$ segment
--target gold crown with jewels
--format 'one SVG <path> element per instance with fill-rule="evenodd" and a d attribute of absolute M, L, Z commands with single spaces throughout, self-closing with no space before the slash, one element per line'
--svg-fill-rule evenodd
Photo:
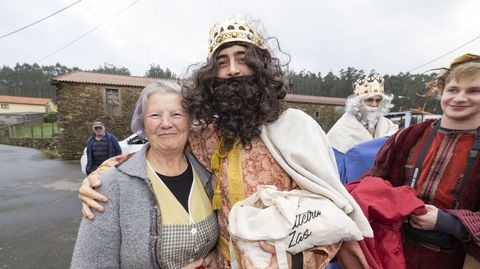
<path fill-rule="evenodd" d="M 228 18 L 221 23 L 217 23 L 211 28 L 209 38 L 208 53 L 208 57 L 210 57 L 216 49 L 220 46 L 225 43 L 236 41 L 241 41 L 245 42 L 250 43 L 260 48 L 265 49 L 265 42 L 263 37 L 258 30 L 248 18 L 241 16 L 234 16 Z"/>
<path fill-rule="evenodd" d="M 365 78 L 356 80 L 354 84 L 354 95 L 356 96 L 360 96 L 372 94 L 383 94 L 384 92 L 384 81 L 383 77 L 378 74 L 374 74 Z"/>

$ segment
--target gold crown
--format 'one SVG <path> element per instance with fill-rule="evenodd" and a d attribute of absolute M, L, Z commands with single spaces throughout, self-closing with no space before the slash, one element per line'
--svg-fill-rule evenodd
<path fill-rule="evenodd" d="M 384 81 L 383 77 L 378 74 L 374 74 L 362 79 L 358 79 L 354 84 L 354 94 L 355 96 L 359 96 L 371 94 L 383 94 L 384 92 Z"/>
<path fill-rule="evenodd" d="M 245 42 L 250 43 L 260 48 L 264 49 L 264 39 L 252 22 L 245 17 L 239 16 L 228 17 L 223 23 L 217 23 L 211 28 L 210 32 L 208 50 L 208 57 L 210 57 L 216 49 L 220 46 L 225 43 L 236 41 L 241 41 Z"/>

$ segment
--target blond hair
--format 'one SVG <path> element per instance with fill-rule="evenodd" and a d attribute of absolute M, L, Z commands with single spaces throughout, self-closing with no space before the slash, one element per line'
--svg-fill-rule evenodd
<path fill-rule="evenodd" d="M 426 87 L 430 90 L 431 96 L 436 94 L 441 95 L 446 86 L 449 82 L 454 80 L 457 81 L 468 79 L 473 79 L 480 76 L 480 62 L 468 62 L 456 66 L 450 69 L 446 69 L 442 74 L 428 83 Z"/>

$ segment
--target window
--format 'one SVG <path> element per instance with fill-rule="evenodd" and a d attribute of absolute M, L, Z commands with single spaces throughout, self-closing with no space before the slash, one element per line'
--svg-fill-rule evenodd
<path fill-rule="evenodd" d="M 107 105 L 113 105 L 111 106 L 119 105 L 120 103 L 119 94 L 119 90 L 117 89 L 106 89 L 106 101 Z"/>
<path fill-rule="evenodd" d="M 3 109 L 9 109 L 9 104 L 0 104 L 0 108 Z"/>
<path fill-rule="evenodd" d="M 120 117 L 121 115 L 121 105 L 120 94 L 118 89 L 107 88 L 106 90 L 105 88 L 105 111 L 107 116 L 116 117 Z"/>

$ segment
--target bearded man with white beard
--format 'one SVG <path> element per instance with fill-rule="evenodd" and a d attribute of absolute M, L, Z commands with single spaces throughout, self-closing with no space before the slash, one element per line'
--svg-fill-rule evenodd
<path fill-rule="evenodd" d="M 388 137 L 398 130 L 398 126 L 384 116 L 393 105 L 391 103 L 393 96 L 384 94 L 384 81 L 383 77 L 377 74 L 373 74 L 363 79 L 358 79 L 354 84 L 354 93 L 347 100 L 345 112 L 339 120 L 334 125 L 327 134 L 327 136 L 333 148 L 341 180 L 345 184 L 358 177 L 373 164 L 373 160 L 378 150 Z M 358 144 L 362 144 L 362 150 L 351 152 Z M 361 160 L 354 162 L 350 160 L 350 156 L 354 156 L 355 160 Z M 357 153 L 361 153 L 360 159 Z"/>

